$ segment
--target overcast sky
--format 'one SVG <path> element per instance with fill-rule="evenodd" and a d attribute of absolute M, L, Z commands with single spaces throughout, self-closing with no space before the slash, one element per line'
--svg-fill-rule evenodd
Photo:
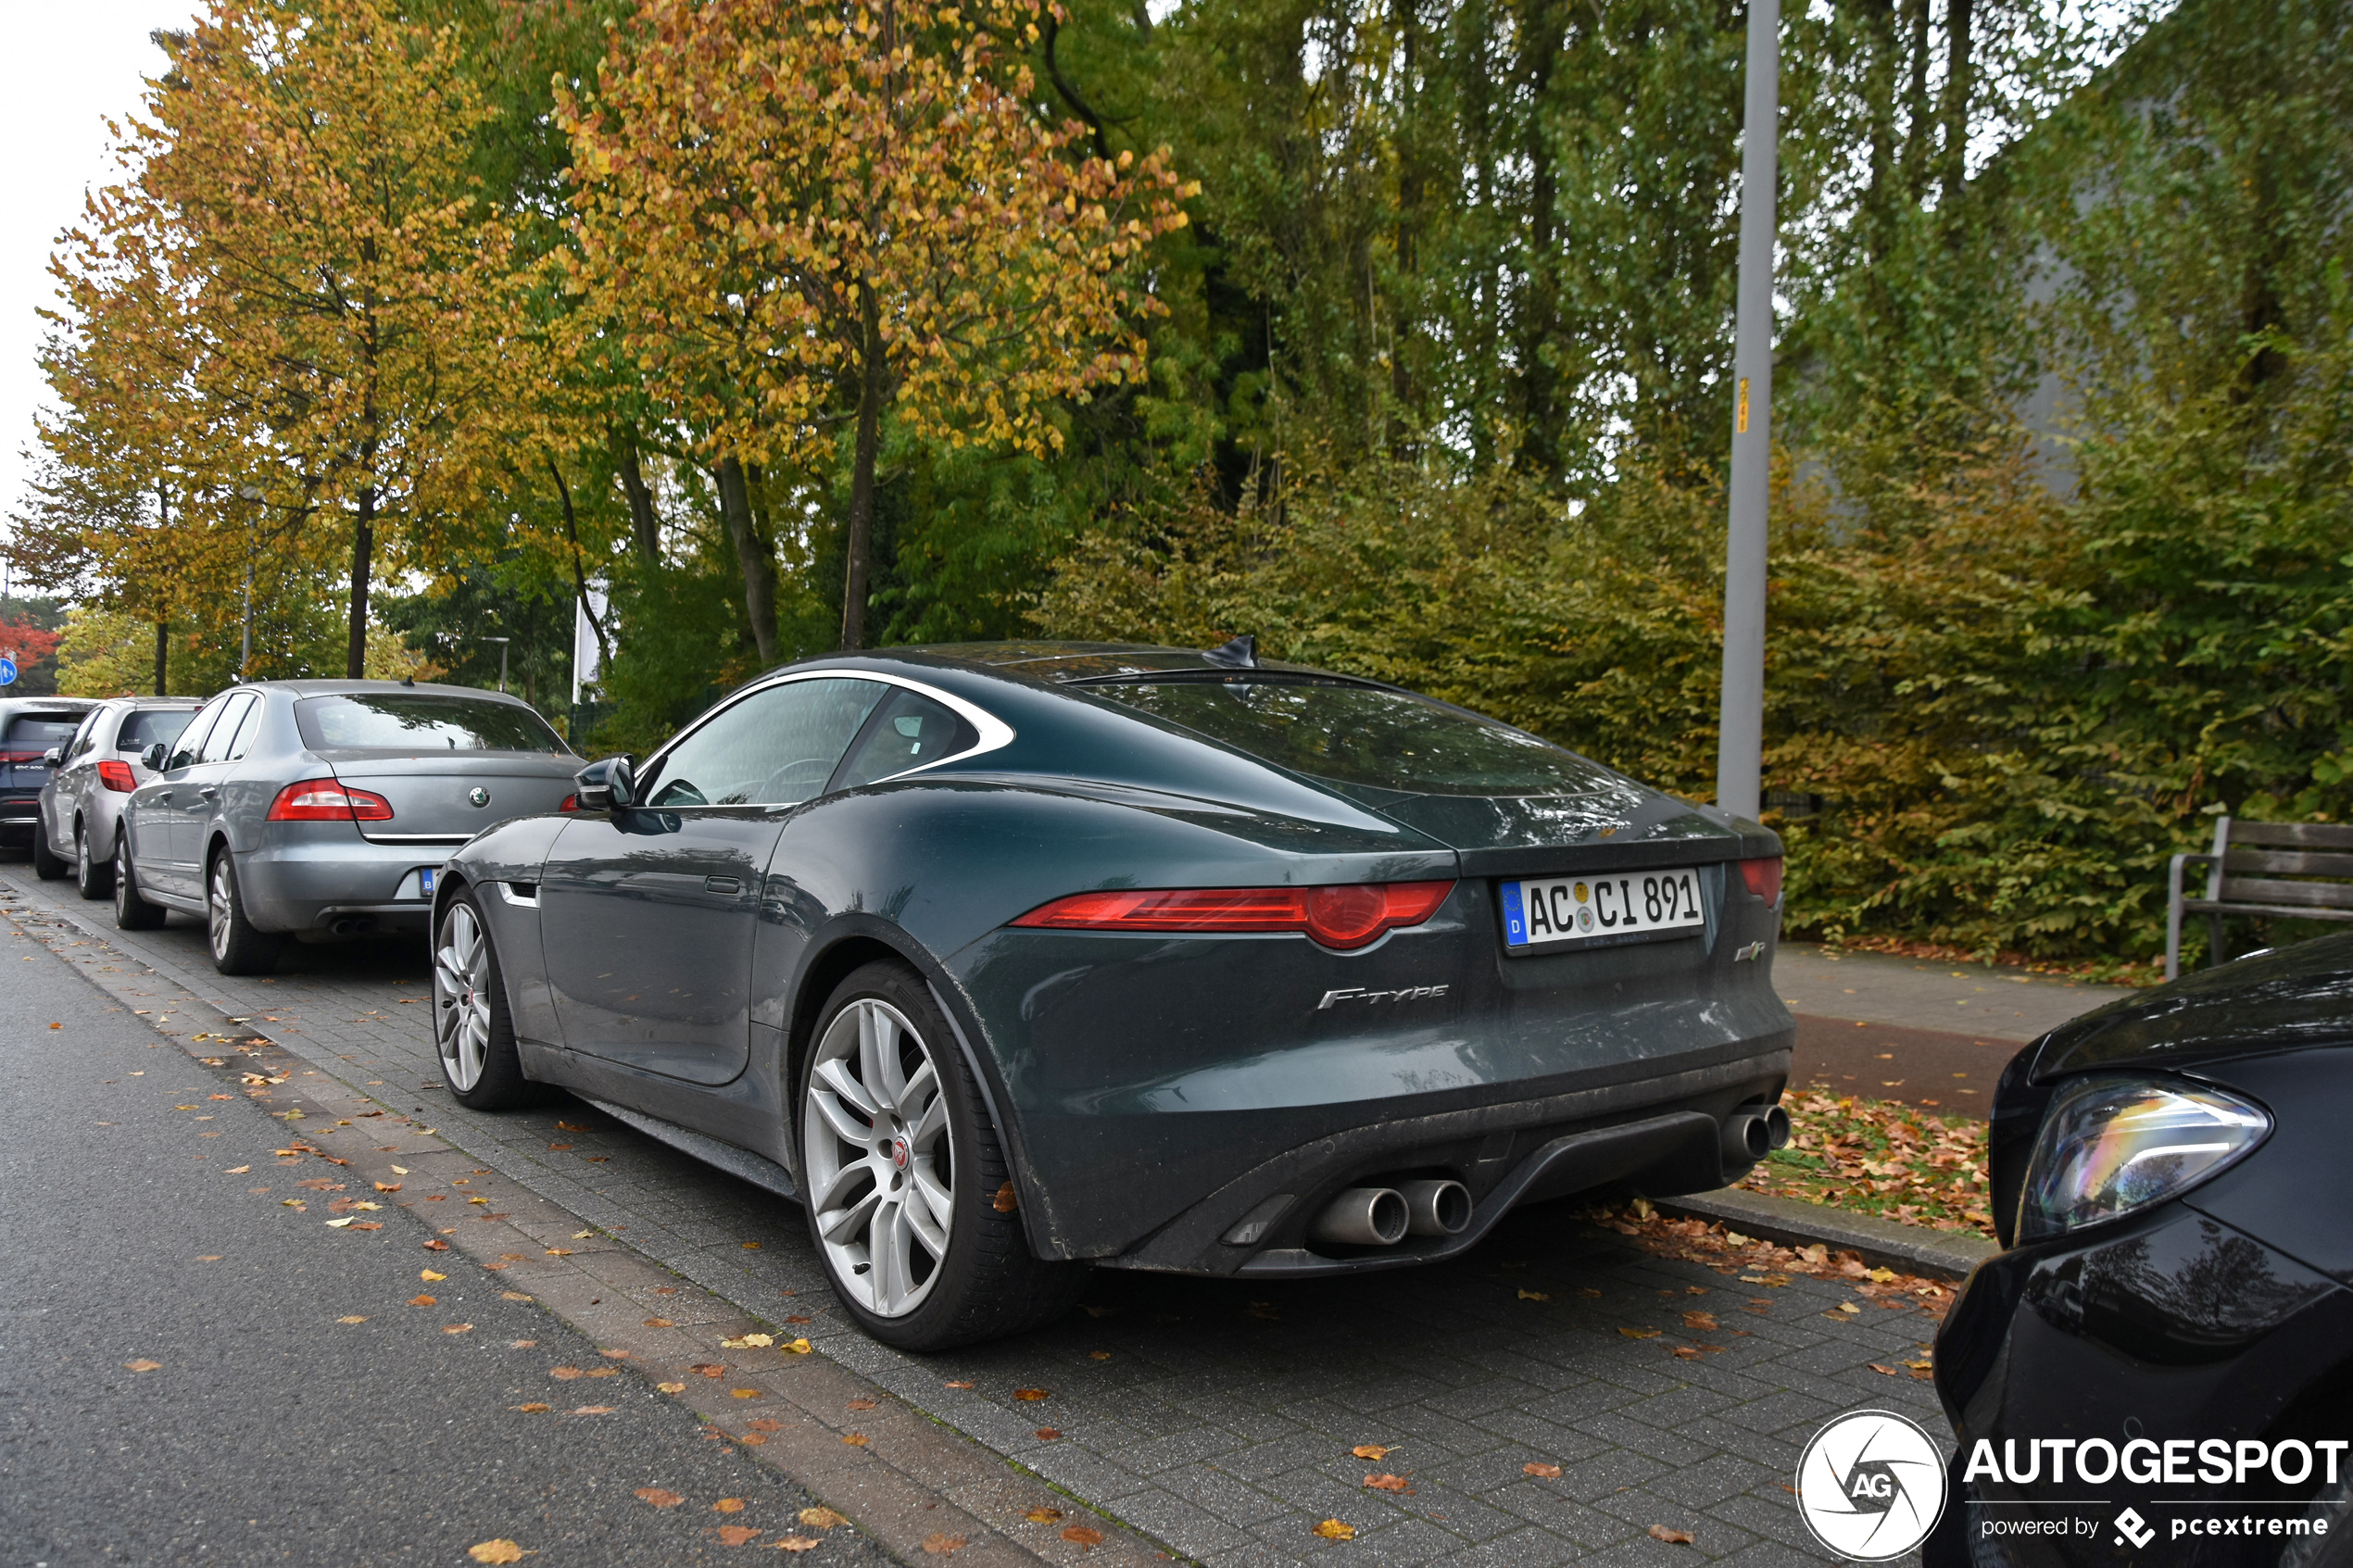
<path fill-rule="evenodd" d="M 55 299 L 46 264 L 57 232 L 80 218 L 84 191 L 108 174 L 105 118 L 130 114 L 139 104 L 143 77 L 160 69 L 163 56 L 148 42 L 151 31 L 186 22 L 197 9 L 193 0 L 5 0 L 13 40 L 0 67 L 0 519 L 18 508 L 29 470 L 23 452 L 33 442 L 33 415 L 47 392 L 35 361 L 44 326 L 35 312 Z"/>

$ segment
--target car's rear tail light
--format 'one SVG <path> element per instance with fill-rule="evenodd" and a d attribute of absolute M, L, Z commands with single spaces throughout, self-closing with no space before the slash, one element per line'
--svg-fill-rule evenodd
<path fill-rule="evenodd" d="M 1778 902 L 1780 895 L 1783 877 L 1783 859 L 1779 856 L 1742 860 L 1739 865 L 1743 881 L 1751 894 L 1768 903 Z"/>
<path fill-rule="evenodd" d="M 573 813 L 579 811 L 577 793 L 565 795 L 556 809 L 560 813 Z"/>
<path fill-rule="evenodd" d="M 97 776 L 107 790 L 121 793 L 131 793 L 137 787 L 137 781 L 130 764 L 114 758 L 100 760 L 96 766 Z"/>
<path fill-rule="evenodd" d="M 314 779 L 289 784 L 279 793 L 267 814 L 269 822 L 342 821 L 378 822 L 393 820 L 394 814 L 390 802 L 379 794 L 344 784 L 333 779 Z"/>
<path fill-rule="evenodd" d="M 1098 891 L 1069 896 L 1044 905 L 1010 922 L 1016 927 L 1177 933 L 1302 932 L 1326 947 L 1346 949 L 1365 946 L 1390 929 L 1422 923 L 1440 907 L 1454 884 L 1450 881 L 1307 887 Z"/>

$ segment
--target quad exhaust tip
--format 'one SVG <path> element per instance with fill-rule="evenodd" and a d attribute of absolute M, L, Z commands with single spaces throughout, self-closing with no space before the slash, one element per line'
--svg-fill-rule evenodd
<path fill-rule="evenodd" d="M 1329 1243 L 1364 1246 L 1393 1246 L 1409 1235 L 1444 1237 L 1461 1234 L 1471 1222 L 1473 1203 L 1466 1186 L 1451 1178 L 1407 1181 L 1399 1187 L 1351 1187 L 1333 1198 L 1311 1228 L 1312 1238 Z"/>
<path fill-rule="evenodd" d="M 1791 1123 L 1786 1110 L 1777 1104 L 1762 1110 L 1744 1108 L 1734 1111 L 1724 1123 L 1721 1148 L 1727 1162 L 1751 1164 L 1764 1159 L 1770 1151 L 1786 1147 L 1791 1135 Z"/>

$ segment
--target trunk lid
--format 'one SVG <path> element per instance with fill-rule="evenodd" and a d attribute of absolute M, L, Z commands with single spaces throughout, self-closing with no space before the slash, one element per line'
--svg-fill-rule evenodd
<path fill-rule="evenodd" d="M 1424 795 L 1365 802 L 1380 814 L 1456 848 L 1466 877 L 1560 874 L 1590 871 L 1681 866 L 1780 853 L 1778 840 L 1760 828 L 1744 830 L 1688 803 L 1623 780 L 1613 780 L 1570 795 Z"/>
<path fill-rule="evenodd" d="M 318 752 L 341 783 L 383 796 L 392 806 L 392 821 L 359 823 L 364 837 L 374 843 L 459 843 L 510 818 L 553 812 L 573 789 L 573 773 L 583 763 L 575 757 L 523 752 L 478 751 L 407 754 L 372 750 L 329 750 Z"/>

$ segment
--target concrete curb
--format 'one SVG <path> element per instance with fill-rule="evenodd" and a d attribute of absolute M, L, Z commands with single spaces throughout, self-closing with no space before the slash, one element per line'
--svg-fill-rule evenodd
<path fill-rule="evenodd" d="M 2001 1248 L 1990 1240 L 1959 1233 L 1944 1232 L 1839 1210 L 1803 1201 L 1730 1188 L 1655 1201 L 1661 1212 L 1718 1222 L 1746 1235 L 1789 1246 L 1824 1245 L 1834 1250 L 1853 1250 L 1869 1263 L 1910 1273 L 1963 1279 L 1981 1262 L 1998 1254 Z"/>

